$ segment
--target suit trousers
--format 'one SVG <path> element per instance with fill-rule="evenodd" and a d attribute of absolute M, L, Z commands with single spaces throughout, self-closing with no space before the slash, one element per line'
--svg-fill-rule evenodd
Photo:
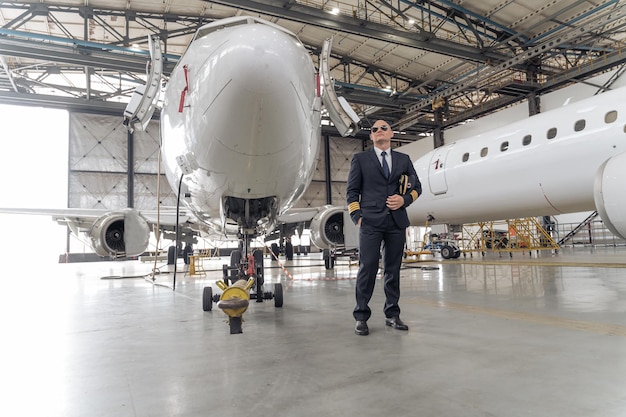
<path fill-rule="evenodd" d="M 379 257 L 382 243 L 382 261 L 384 277 L 384 290 L 386 299 L 384 307 L 384 313 L 387 318 L 399 316 L 400 310 L 398 303 L 400 296 L 400 270 L 406 237 L 404 228 L 398 227 L 389 213 L 384 227 L 372 227 L 365 222 L 361 224 L 359 236 L 360 247 L 359 252 L 359 269 L 356 282 L 356 306 L 352 314 L 356 321 L 367 321 L 371 315 L 371 310 L 368 305 L 373 293 L 379 265 Z"/>

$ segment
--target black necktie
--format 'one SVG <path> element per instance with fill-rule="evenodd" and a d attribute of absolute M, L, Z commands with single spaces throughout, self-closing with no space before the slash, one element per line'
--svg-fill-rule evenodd
<path fill-rule="evenodd" d="M 387 155 L 386 151 L 384 151 L 381 153 L 382 159 L 382 164 L 383 172 L 385 176 L 385 178 L 389 179 L 390 173 L 389 166 L 386 159 L 386 155 Z"/>

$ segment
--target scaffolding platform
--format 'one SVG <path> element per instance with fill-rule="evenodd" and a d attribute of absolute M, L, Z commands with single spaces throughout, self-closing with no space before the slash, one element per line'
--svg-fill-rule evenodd
<path fill-rule="evenodd" d="M 548 231 L 534 218 L 524 218 L 499 221 L 481 222 L 463 225 L 460 246 L 465 257 L 467 253 L 479 252 L 484 256 L 486 252 L 505 252 L 512 256 L 513 252 L 548 250 L 558 250 L 559 246 Z"/>

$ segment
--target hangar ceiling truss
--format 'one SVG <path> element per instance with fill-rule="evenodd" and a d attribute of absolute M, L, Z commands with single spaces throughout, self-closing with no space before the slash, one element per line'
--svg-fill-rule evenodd
<path fill-rule="evenodd" d="M 165 75 L 170 72 L 198 27 L 213 20 L 243 14 L 252 14 L 268 19 L 294 32 L 309 49 L 316 63 L 323 41 L 333 35 L 332 72 L 337 88 L 355 107 L 366 125 L 375 118 L 384 117 L 414 136 L 430 132 L 436 127 L 448 127 L 508 105 L 587 78 L 625 63 L 624 49 L 625 3 L 619 0 L 549 0 L 545 2 L 530 0 L 485 0 L 480 2 L 440 0 L 259 0 L 209 1 L 195 0 L 152 2 L 126 0 L 92 1 L 78 0 L 0 3 L 0 102 L 51 106 L 105 114 L 121 114 L 135 86 L 145 78 L 147 35 L 158 34 L 162 40 L 165 57 Z"/>

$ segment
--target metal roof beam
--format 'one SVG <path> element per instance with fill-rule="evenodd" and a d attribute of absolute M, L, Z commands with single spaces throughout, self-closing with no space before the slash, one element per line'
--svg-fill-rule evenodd
<path fill-rule="evenodd" d="M 120 103 L 107 101 L 91 100 L 40 94 L 29 94 L 10 92 L 0 92 L 0 103 L 5 104 L 13 105 L 34 106 L 61 109 L 85 113 L 91 113 L 120 116 L 121 117 L 126 106 L 126 103 Z"/>
<path fill-rule="evenodd" d="M 53 41 L 61 41 L 67 44 L 33 41 L 34 34 L 9 31 L 11 36 L 5 36 L 7 31 L 0 29 L 0 55 L 28 58 L 40 61 L 46 61 L 108 69 L 125 72 L 130 71 L 144 73 L 148 57 L 146 52 L 129 49 L 115 46 L 115 50 L 111 50 L 111 45 L 77 41 L 52 37 L 47 37 Z M 176 62 L 164 62 L 164 73 L 170 74 Z"/>
<path fill-rule="evenodd" d="M 213 3 L 242 9 L 312 25 L 335 31 L 349 33 L 409 47 L 421 49 L 445 55 L 481 63 L 505 61 L 508 57 L 501 54 L 438 38 L 433 34 L 422 30 L 416 33 L 395 29 L 387 25 L 344 15 L 332 15 L 320 9 L 287 1 L 275 0 L 261 0 L 257 1 L 243 0 L 224 1 L 220 0 L 203 0 Z"/>
<path fill-rule="evenodd" d="M 448 87 L 429 94 L 428 97 L 411 106 L 407 107 L 406 114 L 394 127 L 402 130 L 412 126 L 415 120 L 415 116 L 424 108 L 432 104 L 433 101 L 440 98 L 447 98 L 476 85 L 483 81 L 500 73 L 514 66 L 519 63 L 528 61 L 532 58 L 546 53 L 572 41 L 586 33 L 590 32 L 611 22 L 621 18 L 626 14 L 626 5 L 622 5 L 608 13 L 606 13 L 593 21 L 580 27 L 573 27 L 553 39 L 547 40 L 540 44 L 534 46 L 523 53 L 503 63 L 497 65 L 493 65 L 481 71 L 478 75 L 468 78 L 463 81 Z"/>

